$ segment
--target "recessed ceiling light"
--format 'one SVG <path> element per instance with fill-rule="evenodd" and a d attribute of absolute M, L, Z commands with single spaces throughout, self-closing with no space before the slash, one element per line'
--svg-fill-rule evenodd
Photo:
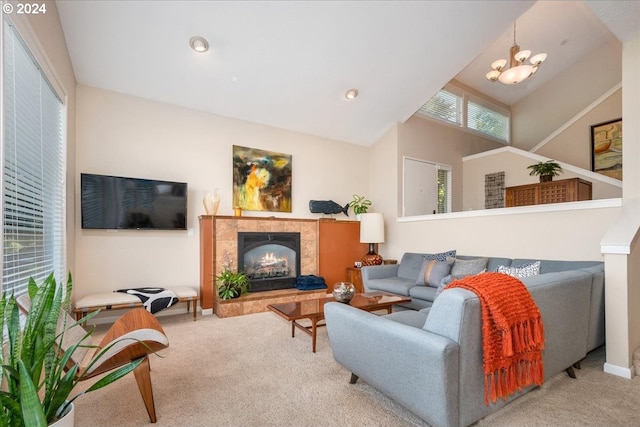
<path fill-rule="evenodd" d="M 349 100 L 351 100 L 355 99 L 358 95 L 358 90 L 354 88 L 349 90 L 345 93 L 345 98 Z"/>
<path fill-rule="evenodd" d="M 208 51 L 209 47 L 207 40 L 200 36 L 195 36 L 190 39 L 190 45 L 193 50 L 199 53 L 203 53 L 207 51 Z"/>

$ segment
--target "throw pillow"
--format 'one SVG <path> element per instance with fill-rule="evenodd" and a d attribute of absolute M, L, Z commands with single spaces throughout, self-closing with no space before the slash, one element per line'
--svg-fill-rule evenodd
<path fill-rule="evenodd" d="M 466 260 L 455 258 L 451 271 L 451 275 L 453 279 L 459 279 L 467 276 L 472 275 L 478 274 L 486 270 L 488 262 L 488 257 L 482 257 L 478 258 Z"/>
<path fill-rule="evenodd" d="M 540 274 L 540 260 L 532 263 L 524 265 L 511 267 L 502 265 L 498 266 L 497 272 L 506 274 L 519 279 L 527 277 L 535 276 Z"/>
<path fill-rule="evenodd" d="M 424 278 L 424 283 L 429 286 L 438 288 L 440 284 L 443 279 L 450 274 L 451 269 L 453 262 L 450 257 L 450 261 L 442 261 L 434 260 L 428 261 L 427 265 L 425 269 Z"/>
<path fill-rule="evenodd" d="M 451 274 L 448 275 L 442 278 L 437 288 L 436 295 L 435 297 L 439 296 L 439 295 L 444 289 L 452 280 L 452 278 Z"/>
<path fill-rule="evenodd" d="M 416 285 L 424 285 L 428 283 L 425 280 L 425 270 L 427 265 L 429 261 L 434 260 L 442 261 L 446 261 L 448 257 L 455 257 L 456 253 L 456 250 L 451 250 L 449 251 L 440 253 L 432 254 L 424 254 L 421 266 L 421 268 L 416 281 Z"/>

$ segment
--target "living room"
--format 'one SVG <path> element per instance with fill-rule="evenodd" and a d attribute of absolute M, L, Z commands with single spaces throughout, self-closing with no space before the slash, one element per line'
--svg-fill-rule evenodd
<path fill-rule="evenodd" d="M 308 210 L 308 200 L 333 200 L 344 205 L 355 194 L 364 194 L 373 201 L 372 211 L 385 214 L 386 240 L 379 250 L 385 258 L 399 258 L 405 252 L 435 252 L 455 248 L 459 253 L 531 258 L 591 260 L 605 260 L 607 276 L 607 359 L 612 371 L 632 376 L 632 353 L 640 344 L 639 314 L 632 310 L 640 298 L 632 285 L 640 276 L 633 262 L 639 255 L 635 245 L 637 209 L 636 200 L 640 195 L 640 125 L 633 120 L 625 121 L 624 181 L 621 200 L 609 206 L 558 211 L 539 209 L 494 215 L 479 211 L 440 215 L 429 218 L 402 218 L 402 156 L 425 157 L 415 151 L 412 126 L 426 119 L 415 117 L 381 130 L 371 147 L 219 115 L 104 89 L 77 81 L 55 2 L 47 2 L 47 15 L 14 18 L 21 31 L 25 22 L 29 25 L 27 43 L 39 46 L 45 62 L 54 72 L 67 97 L 67 207 L 67 266 L 74 276 L 76 297 L 126 287 L 184 285 L 197 286 L 199 281 L 198 216 L 203 214 L 202 193 L 218 188 L 221 198 L 219 215 L 232 215 L 231 160 L 233 144 L 292 154 L 294 166 L 293 211 L 282 216 L 294 218 L 319 218 Z M 149 232 L 120 231 L 115 233 L 82 230 L 80 226 L 79 177 L 82 172 L 167 179 L 189 183 L 188 230 L 184 232 Z M 622 117 L 636 117 L 639 112 L 639 40 L 637 32 L 621 37 Z M 467 64 L 442 65 L 456 69 L 444 80 L 432 82 L 431 96 Z M 191 81 L 178 80 L 167 84 L 167 91 L 179 91 Z M 511 18 L 502 14 L 500 31 L 492 30 L 497 35 L 510 26 Z M 516 6 L 510 13 L 517 18 L 530 4 Z M 616 35 L 618 18 L 604 24 Z M 246 216 L 272 216 L 273 212 L 244 212 Z M 500 9 L 503 2 L 483 2 L 492 8 Z M 346 116 L 351 105 L 342 104 L 339 113 Z"/>

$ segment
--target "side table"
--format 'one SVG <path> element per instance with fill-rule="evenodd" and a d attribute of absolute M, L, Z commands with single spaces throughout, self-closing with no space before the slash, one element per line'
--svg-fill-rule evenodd
<path fill-rule="evenodd" d="M 361 293 L 365 292 L 362 280 L 361 272 L 360 268 L 349 267 L 345 270 L 347 270 L 347 281 L 351 283 L 355 286 L 356 293 Z"/>

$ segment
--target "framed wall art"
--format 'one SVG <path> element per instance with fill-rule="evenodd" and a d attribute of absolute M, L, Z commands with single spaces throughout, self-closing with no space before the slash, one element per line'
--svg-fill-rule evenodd
<path fill-rule="evenodd" d="M 233 197 L 234 207 L 239 207 L 243 210 L 252 211 L 292 212 L 292 155 L 264 150 L 233 145 Z"/>
<path fill-rule="evenodd" d="M 622 119 L 618 119 L 591 126 L 591 161 L 592 171 L 615 179 L 622 180 L 622 173 L 623 169 L 622 158 Z"/>

